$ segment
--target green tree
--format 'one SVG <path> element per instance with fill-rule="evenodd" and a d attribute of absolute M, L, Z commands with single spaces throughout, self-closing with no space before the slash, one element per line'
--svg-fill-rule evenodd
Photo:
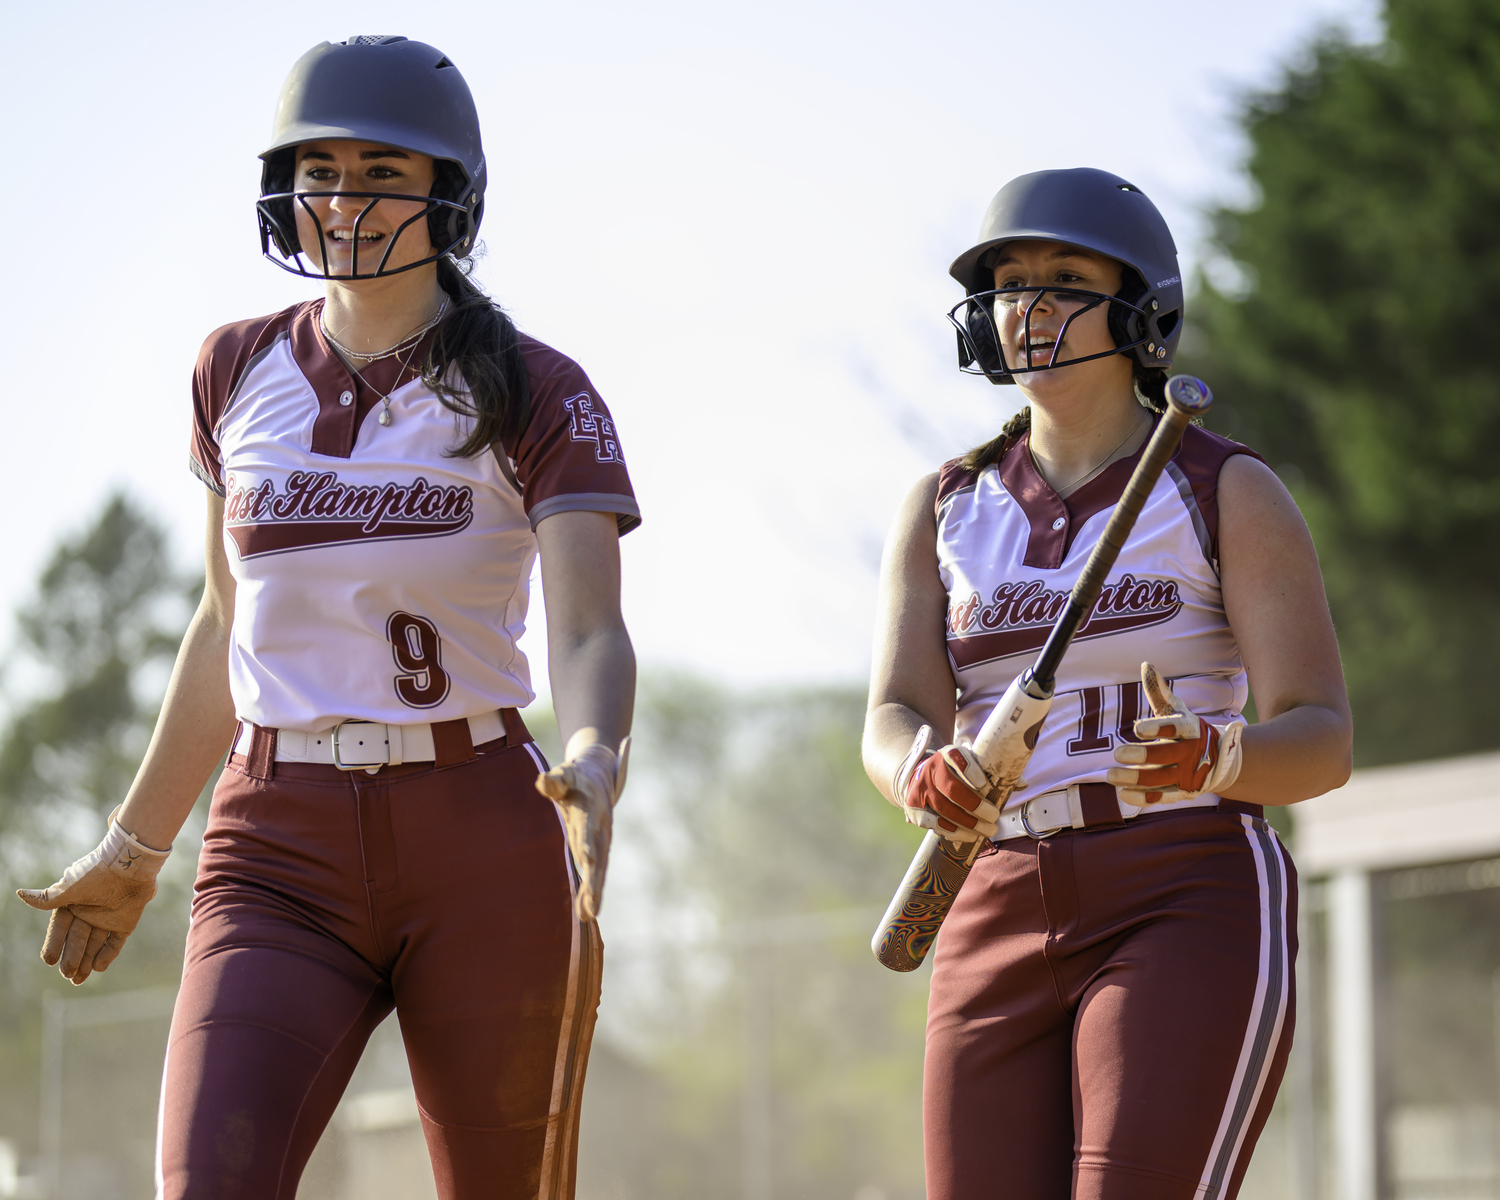
<path fill-rule="evenodd" d="M 149 738 L 172 659 L 186 623 L 187 609 L 201 586 L 174 569 L 162 527 L 129 499 L 116 495 L 89 528 L 59 545 L 39 578 L 34 598 L 16 615 L 17 638 L 7 664 L 7 678 L 25 680 L 26 698 L 11 697 L 9 720 L 0 735 L 0 1082 L 0 1136 L 16 1139 L 29 1155 L 36 1135 L 42 993 L 50 989 L 80 996 L 171 983 L 179 976 L 196 839 L 186 830 L 161 880 L 161 890 L 117 964 L 77 992 L 37 958 L 47 917 L 24 906 L 12 893 L 16 886 L 45 886 L 102 835 L 105 814 L 122 800 Z M 149 1079 L 159 1070 L 160 1045 L 142 1046 L 134 1077 Z M 154 1108 L 154 1092 L 141 1099 L 144 1113 Z"/>
<path fill-rule="evenodd" d="M 1489 699 L 1500 658 L 1500 432 L 1500 348 L 1493 331 L 1500 280 L 1500 0 L 1388 0 L 1386 40 L 1371 47 L 1328 36 L 1268 94 L 1253 98 L 1244 113 L 1256 203 L 1216 213 L 1216 248 L 1239 269 L 1239 287 L 1202 285 L 1195 306 L 1204 348 L 1188 366 L 1210 378 L 1225 400 L 1212 423 L 1258 448 L 1291 484 L 1319 544 L 1355 708 L 1357 759 L 1364 764 L 1457 753 L 1496 745 Z"/>
<path fill-rule="evenodd" d="M 189 584 L 171 566 L 164 531 L 124 496 L 114 496 L 91 529 L 58 547 L 39 579 L 36 596 L 17 616 L 18 644 L 16 655 L 40 680 L 43 694 L 16 712 L 0 740 L 0 829 L 25 830 L 30 838 L 81 811 L 105 813 L 122 799 L 148 741 L 160 698 L 158 691 L 182 635 Z"/>

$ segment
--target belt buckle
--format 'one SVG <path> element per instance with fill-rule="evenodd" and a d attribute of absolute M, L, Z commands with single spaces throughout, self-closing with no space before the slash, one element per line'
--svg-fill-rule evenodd
<path fill-rule="evenodd" d="M 1019 816 L 1024 832 L 1035 841 L 1041 841 L 1049 839 L 1059 831 L 1055 828 L 1047 831 L 1039 832 L 1032 829 L 1027 818 L 1027 811 L 1030 805 L 1038 797 L 1034 797 L 1027 801 L 1020 807 Z"/>
<path fill-rule="evenodd" d="M 346 763 L 341 758 L 340 733 L 345 725 L 358 724 L 373 728 L 378 727 L 384 730 L 389 729 L 385 724 L 361 721 L 347 721 L 336 724 L 333 729 L 331 739 L 334 765 L 341 770 L 348 771 L 361 770 L 388 764 L 390 759 L 389 732 L 385 735 L 383 759 L 362 762 Z"/>

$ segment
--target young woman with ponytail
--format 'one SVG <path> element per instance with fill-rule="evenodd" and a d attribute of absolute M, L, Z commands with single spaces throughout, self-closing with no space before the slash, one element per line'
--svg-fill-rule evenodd
<path fill-rule="evenodd" d="M 598 997 L 602 949 L 597 924 L 613 805 L 623 785 L 634 689 L 634 655 L 621 617 L 618 537 L 640 522 L 613 419 L 581 368 L 517 328 L 468 276 L 488 180 L 474 104 L 458 68 L 433 46 L 382 35 L 317 46 L 297 63 L 281 95 L 258 204 L 264 253 L 280 266 L 323 283 L 322 298 L 219 329 L 205 342 L 194 378 L 190 466 L 209 490 L 205 594 L 185 638 L 151 746 L 101 845 L 52 887 L 22 897 L 52 915 L 42 956 L 76 984 L 114 961 L 155 890 L 155 876 L 213 767 L 229 753 L 210 811 L 162 1088 L 157 1193 L 168 1200 L 289 1200 L 374 1027 L 397 1010 L 440 1197 L 571 1198 L 581 1095 Z M 566 761 L 549 771 L 517 712 L 534 698 L 520 638 L 536 556 L 543 562 L 551 683 Z"/>

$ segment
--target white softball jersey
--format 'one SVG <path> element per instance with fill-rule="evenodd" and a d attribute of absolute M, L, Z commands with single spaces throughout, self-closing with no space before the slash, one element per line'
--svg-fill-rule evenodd
<path fill-rule="evenodd" d="M 1082 624 L 1058 671 L 1055 698 L 1025 773 L 1026 787 L 1013 795 L 1008 808 L 1075 783 L 1104 781 L 1118 743 L 1135 741 L 1133 722 L 1149 713 L 1139 680 L 1142 661 L 1153 661 L 1191 710 L 1218 723 L 1239 717 L 1248 697 L 1246 674 L 1226 616 L 1219 584 L 1217 484 L 1220 467 L 1233 454 L 1255 454 L 1246 447 L 1191 425 L 1146 502 L 1094 608 Z M 1112 465 L 1064 499 L 1039 475 L 1025 434 L 997 462 L 975 473 L 952 461 L 941 470 L 936 510 L 939 570 L 949 597 L 946 643 L 957 686 L 957 736 L 971 740 L 1014 678 L 1033 663 L 1138 462 L 1141 451 Z M 1203 796 L 1186 804 L 1217 803 L 1217 797 Z"/>
<path fill-rule="evenodd" d="M 531 390 L 531 417 L 524 431 L 503 444 L 504 464 L 491 452 L 460 458 L 448 453 L 468 436 L 474 421 L 447 408 L 415 375 L 426 349 L 373 364 L 360 376 L 350 372 L 321 335 L 318 301 L 222 328 L 206 339 L 193 379 L 194 421 L 190 466 L 224 501 L 224 546 L 237 585 L 230 663 L 231 692 L 240 719 L 273 729 L 322 730 L 349 718 L 401 724 L 462 718 L 505 707 L 523 707 L 534 698 L 527 662 L 517 643 L 525 627 L 537 522 L 556 513 L 583 510 L 616 514 L 622 534 L 640 521 L 612 417 L 578 364 L 532 338 L 521 339 Z M 389 388 L 390 424 L 380 424 L 384 389 Z"/>

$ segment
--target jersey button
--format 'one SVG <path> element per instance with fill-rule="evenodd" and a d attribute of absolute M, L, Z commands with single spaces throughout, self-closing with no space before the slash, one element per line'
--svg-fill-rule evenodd
<path fill-rule="evenodd" d="M 344 390 L 339 397 L 339 403 L 343 406 L 349 406 L 353 401 L 354 397 L 352 391 Z"/>
<path fill-rule="evenodd" d="M 1054 531 L 1062 529 L 1066 523 L 1066 519 L 1063 517 L 1058 517 L 1052 523 L 1051 527 Z"/>

